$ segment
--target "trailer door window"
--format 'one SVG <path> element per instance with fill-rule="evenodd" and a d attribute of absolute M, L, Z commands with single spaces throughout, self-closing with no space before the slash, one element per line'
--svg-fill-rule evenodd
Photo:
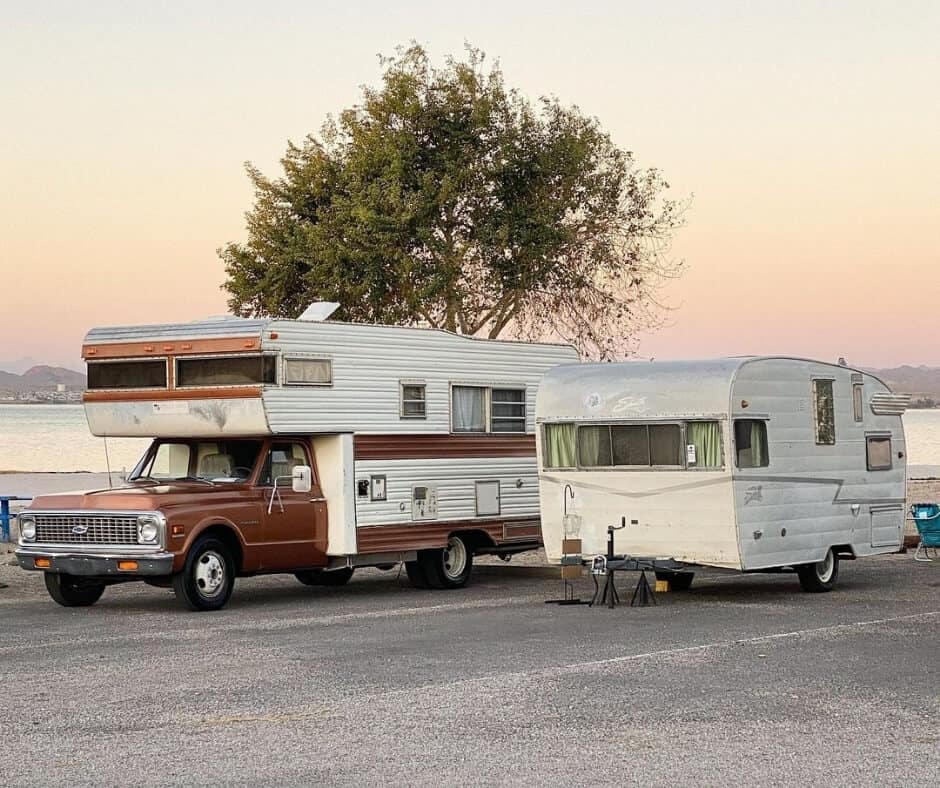
<path fill-rule="evenodd" d="M 543 449 L 544 467 L 549 468 L 572 468 L 576 466 L 575 451 L 575 425 L 571 423 L 544 424 L 543 431 Z"/>
<path fill-rule="evenodd" d="M 867 458 L 867 467 L 869 471 L 878 470 L 890 470 L 892 467 L 892 455 L 891 440 L 890 436 L 868 436 L 866 440 Z"/>
<path fill-rule="evenodd" d="M 863 384 L 857 384 L 853 384 L 853 414 L 855 422 L 863 422 Z"/>
<path fill-rule="evenodd" d="M 721 468 L 723 465 L 720 424 L 716 421 L 702 421 L 687 423 L 687 443 L 695 448 L 695 462 L 689 462 L 690 466 L 697 468 Z"/>
<path fill-rule="evenodd" d="M 832 379 L 813 379 L 813 390 L 816 445 L 835 445 L 834 403 L 833 384 Z"/>
<path fill-rule="evenodd" d="M 747 468 L 768 467 L 769 461 L 766 426 L 765 421 L 741 419 L 734 422 L 734 433 L 736 464 L 738 468 Z"/>
<path fill-rule="evenodd" d="M 459 432 L 482 433 L 486 431 L 485 406 L 486 387 L 453 386 L 452 391 L 452 432 Z"/>

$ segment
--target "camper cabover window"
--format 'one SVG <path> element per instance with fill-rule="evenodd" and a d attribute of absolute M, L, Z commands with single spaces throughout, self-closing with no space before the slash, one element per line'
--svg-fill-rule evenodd
<path fill-rule="evenodd" d="M 401 408 L 400 413 L 401 418 L 416 419 L 426 419 L 426 385 L 423 383 L 400 383 Z"/>
<path fill-rule="evenodd" d="M 750 468 L 767 467 L 769 463 L 766 424 L 761 420 L 739 419 L 734 421 L 734 434 L 736 463 L 738 468 Z"/>
<path fill-rule="evenodd" d="M 574 468 L 577 464 L 575 456 L 575 425 L 571 423 L 557 423 L 543 425 L 543 460 L 545 468 Z"/>
<path fill-rule="evenodd" d="M 332 365 L 330 359 L 293 358 L 285 357 L 283 362 L 284 370 L 284 381 L 285 385 L 327 386 L 332 384 Z"/>
<path fill-rule="evenodd" d="M 87 367 L 87 389 L 92 390 L 125 389 L 167 389 L 167 362 L 165 358 L 132 361 L 89 361 Z"/>
<path fill-rule="evenodd" d="M 177 358 L 176 363 L 176 388 L 207 386 L 255 385 L 276 382 L 276 360 L 274 356 L 267 355 L 244 354 L 236 356 L 204 357 L 198 358 Z"/>
<path fill-rule="evenodd" d="M 577 435 L 579 464 L 583 467 L 682 467 L 681 430 L 679 424 L 651 424 L 647 425 L 583 425 L 578 428 Z"/>
<path fill-rule="evenodd" d="M 891 438 L 887 435 L 882 436 L 866 436 L 867 462 L 867 467 L 869 471 L 882 470 L 890 470 L 892 467 L 892 457 Z"/>
<path fill-rule="evenodd" d="M 836 441 L 835 435 L 833 379 L 813 379 L 813 391 L 816 445 L 834 445 Z"/>

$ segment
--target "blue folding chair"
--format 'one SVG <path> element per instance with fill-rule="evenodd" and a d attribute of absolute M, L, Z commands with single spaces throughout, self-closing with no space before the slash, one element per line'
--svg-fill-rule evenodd
<path fill-rule="evenodd" d="M 911 512 L 921 540 L 914 555 L 916 561 L 932 562 L 928 552 L 932 547 L 935 558 L 937 549 L 940 548 L 940 505 L 933 503 L 916 503 L 911 505 Z"/>

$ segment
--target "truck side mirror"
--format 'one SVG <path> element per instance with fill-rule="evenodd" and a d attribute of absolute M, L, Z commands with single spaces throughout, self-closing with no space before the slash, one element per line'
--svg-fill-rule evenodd
<path fill-rule="evenodd" d="M 312 485 L 312 469 L 308 466 L 295 466 L 292 471 L 292 488 L 294 492 L 301 493 L 307 493 L 311 491 Z"/>

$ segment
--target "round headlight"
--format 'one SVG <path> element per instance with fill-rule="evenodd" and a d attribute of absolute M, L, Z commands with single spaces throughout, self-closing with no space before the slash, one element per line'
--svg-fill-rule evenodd
<path fill-rule="evenodd" d="M 143 516 L 138 519 L 138 541 L 141 543 L 155 543 L 159 535 L 159 530 L 156 518 L 149 516 Z"/>
<path fill-rule="evenodd" d="M 22 538 L 27 541 L 33 541 L 36 537 L 36 523 L 34 518 L 25 516 L 22 516 L 20 522 L 20 533 Z"/>

